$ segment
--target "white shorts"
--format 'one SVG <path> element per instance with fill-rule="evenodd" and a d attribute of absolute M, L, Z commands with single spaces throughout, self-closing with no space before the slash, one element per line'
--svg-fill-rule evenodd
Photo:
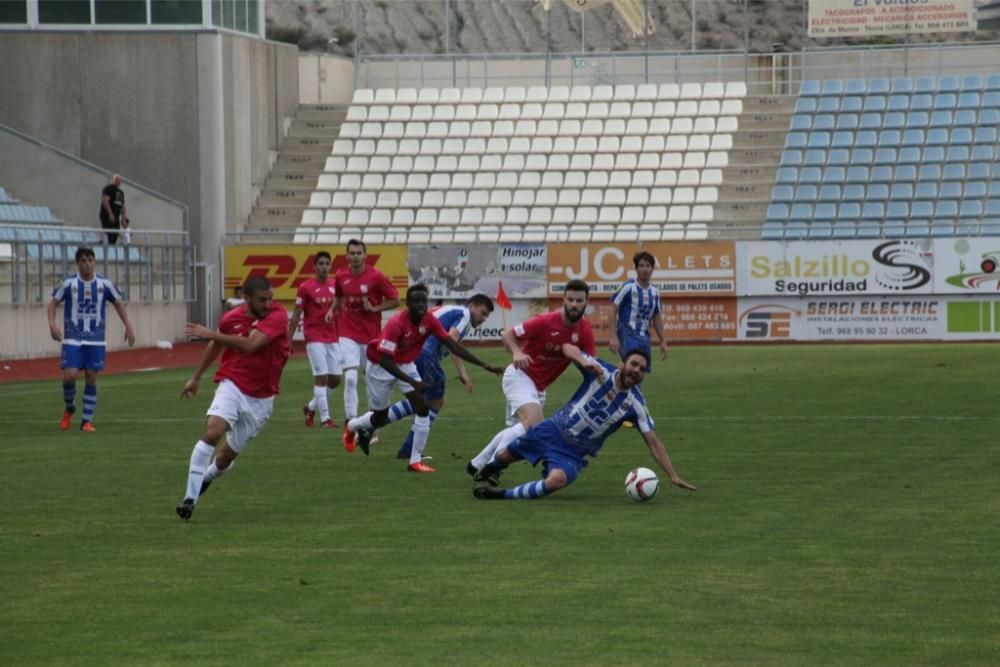
<path fill-rule="evenodd" d="M 229 424 L 227 440 L 229 447 L 236 452 L 242 452 L 248 444 L 260 431 L 270 418 L 274 404 L 274 397 L 258 398 L 247 396 L 230 380 L 224 379 L 218 384 L 213 401 L 208 410 L 207 415 L 221 417 Z"/>
<path fill-rule="evenodd" d="M 366 369 L 367 363 L 366 353 L 367 345 L 348 338 L 341 337 L 339 340 L 340 359 L 343 369 L 358 368 Z"/>
<path fill-rule="evenodd" d="M 519 423 L 516 413 L 519 408 L 527 404 L 535 404 L 544 407 L 546 393 L 537 389 L 534 381 L 523 371 L 510 364 L 505 370 L 502 381 L 502 387 L 507 402 L 505 418 L 509 427 Z"/>
<path fill-rule="evenodd" d="M 391 404 L 392 389 L 394 385 L 404 394 L 414 391 L 414 386 L 395 377 L 378 364 L 371 363 L 368 367 L 366 375 L 366 385 L 369 410 L 376 411 L 387 409 Z M 415 364 L 411 363 L 398 364 L 401 371 L 416 380 L 421 380 Z"/>
<path fill-rule="evenodd" d="M 306 344 L 306 350 L 311 366 L 313 376 L 332 375 L 342 375 L 339 343 L 332 343 L 310 342 Z"/>

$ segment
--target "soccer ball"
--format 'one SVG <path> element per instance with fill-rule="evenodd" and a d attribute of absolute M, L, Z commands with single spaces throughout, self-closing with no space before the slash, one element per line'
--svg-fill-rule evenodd
<path fill-rule="evenodd" d="M 625 489 L 626 495 L 634 500 L 641 502 L 650 500 L 657 494 L 659 486 L 659 480 L 655 473 L 651 470 L 644 467 L 640 467 L 629 472 L 626 478 L 625 485 Z"/>

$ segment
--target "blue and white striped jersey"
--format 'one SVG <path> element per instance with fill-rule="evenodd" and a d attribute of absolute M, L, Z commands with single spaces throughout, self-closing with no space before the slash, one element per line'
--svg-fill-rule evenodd
<path fill-rule="evenodd" d="M 458 305 L 439 306 L 431 312 L 437 318 L 445 330 L 449 331 L 453 328 L 458 329 L 460 341 L 466 335 L 471 328 L 471 315 L 469 310 L 466 306 Z M 439 360 L 450 354 L 447 347 L 440 345 L 440 340 L 430 336 L 425 342 L 423 346 L 422 354 L 436 355 Z"/>
<path fill-rule="evenodd" d="M 106 332 L 106 303 L 115 303 L 122 298 L 121 294 L 111 281 L 97 274 L 90 282 L 84 280 L 78 274 L 68 277 L 53 292 L 53 298 L 64 304 L 64 344 L 105 346 Z"/>
<path fill-rule="evenodd" d="M 599 377 L 585 371 L 583 382 L 568 402 L 553 415 L 552 419 L 558 427 L 565 440 L 586 454 L 594 457 L 603 445 L 605 440 L 619 428 L 624 421 L 633 421 L 642 433 L 653 431 L 655 424 L 647 411 L 643 394 L 637 386 L 622 391 L 615 386 L 615 377 L 618 371 L 617 367 L 603 360 L 596 360 L 605 370 Z"/>
<path fill-rule="evenodd" d="M 618 319 L 615 325 L 618 331 L 627 330 L 634 335 L 648 337 L 650 325 L 652 318 L 660 313 L 660 295 L 658 289 L 652 284 L 646 288 L 641 287 L 635 279 L 628 279 L 621 287 L 613 298 L 613 302 L 618 306 Z"/>

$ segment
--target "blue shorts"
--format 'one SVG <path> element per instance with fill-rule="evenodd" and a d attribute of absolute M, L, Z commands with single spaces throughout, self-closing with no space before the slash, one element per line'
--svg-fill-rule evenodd
<path fill-rule="evenodd" d="M 97 371 L 103 370 L 105 365 L 105 345 L 76 345 L 62 344 L 60 369 L 70 368 Z"/>
<path fill-rule="evenodd" d="M 425 393 L 425 397 L 430 400 L 435 400 L 443 398 L 445 394 L 445 374 L 439 359 L 432 355 L 421 354 L 416 362 L 416 366 L 422 380 L 428 384 L 429 388 Z"/>
<path fill-rule="evenodd" d="M 619 352 L 620 358 L 624 361 L 626 353 L 635 350 L 642 350 L 649 358 L 647 372 L 652 372 L 652 366 L 651 338 L 647 335 L 643 336 L 638 335 L 632 330 L 617 330 L 616 332 L 620 342 L 620 347 Z"/>
<path fill-rule="evenodd" d="M 562 469 L 567 477 L 567 484 L 572 483 L 587 465 L 587 461 L 576 449 L 566 442 L 555 423 L 549 418 L 535 425 L 525 434 L 509 445 L 507 450 L 518 458 L 526 460 L 534 466 L 540 461 L 544 463 L 543 478 L 548 476 L 551 469 Z"/>

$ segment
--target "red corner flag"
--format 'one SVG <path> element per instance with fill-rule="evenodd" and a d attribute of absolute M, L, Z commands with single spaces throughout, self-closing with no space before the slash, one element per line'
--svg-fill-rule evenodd
<path fill-rule="evenodd" d="M 499 281 L 498 286 L 498 290 L 496 298 L 496 302 L 498 307 L 504 310 L 512 310 L 512 305 L 508 297 L 503 288 L 502 281 Z"/>

